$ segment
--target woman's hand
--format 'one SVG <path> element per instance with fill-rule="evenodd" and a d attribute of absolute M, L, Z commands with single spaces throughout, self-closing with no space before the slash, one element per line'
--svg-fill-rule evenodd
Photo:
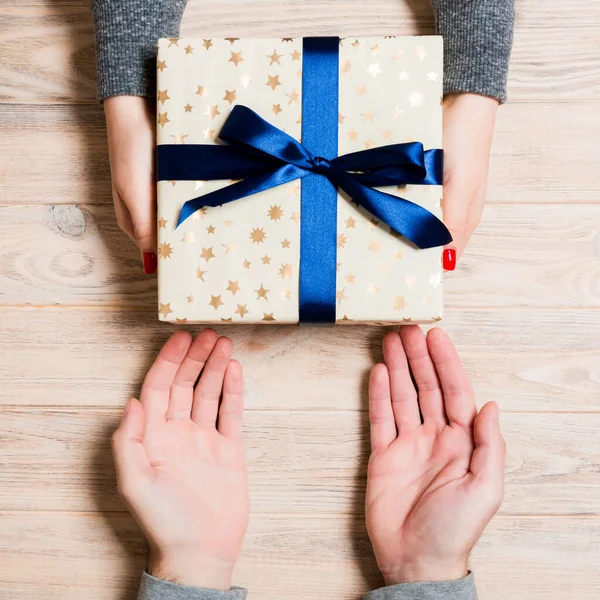
<path fill-rule="evenodd" d="M 187 332 L 176 332 L 165 345 L 145 378 L 140 398 L 129 400 L 120 426 L 113 436 L 113 450 L 117 471 L 118 489 L 145 534 L 150 546 L 149 574 L 190 586 L 230 590 L 232 572 L 239 555 L 249 519 L 249 503 L 245 459 L 242 438 L 243 376 L 240 364 L 231 359 L 232 343 L 228 338 L 219 338 L 213 330 L 206 329 L 193 340 Z"/>
<path fill-rule="evenodd" d="M 107 125 L 114 206 L 118 224 L 140 249 L 145 274 L 151 274 L 157 271 L 156 242 L 156 184 L 154 176 L 155 122 L 153 105 L 148 99 L 134 96 L 117 96 L 104 100 L 104 107 Z"/>
<path fill-rule="evenodd" d="M 453 270 L 481 219 L 486 196 L 489 160 L 498 101 L 494 99 L 474 94 L 451 94 L 444 99 L 443 108 L 444 185 L 443 214 L 445 223 L 455 240 L 444 250 L 444 269 Z"/>
<path fill-rule="evenodd" d="M 371 372 L 369 395 L 372 452 L 369 463 L 366 502 L 367 526 L 378 564 L 387 585 L 405 582 L 455 580 L 466 576 L 470 552 L 503 500 L 505 447 L 500 431 L 497 404 L 488 402 L 477 415 L 472 388 L 454 347 L 442 329 L 434 329 L 425 337 L 418 326 L 409 326 L 386 336 L 383 343 L 385 363 L 376 365 Z"/>

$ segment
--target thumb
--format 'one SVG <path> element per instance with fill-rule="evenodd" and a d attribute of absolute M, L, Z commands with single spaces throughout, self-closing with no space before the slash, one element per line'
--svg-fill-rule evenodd
<path fill-rule="evenodd" d="M 137 399 L 131 398 L 126 405 L 120 425 L 112 436 L 112 447 L 116 470 L 118 491 L 127 502 L 135 495 L 140 483 L 149 472 L 151 467 L 143 442 L 143 438 L 145 419 L 143 407 Z"/>
<path fill-rule="evenodd" d="M 499 507 L 502 500 L 504 487 L 504 473 L 506 449 L 505 443 L 500 430 L 498 405 L 494 402 L 488 402 L 480 411 L 474 420 L 474 435 L 475 449 L 472 456 L 470 469 L 474 477 L 474 482 L 485 487 L 488 493 L 495 498 Z"/>

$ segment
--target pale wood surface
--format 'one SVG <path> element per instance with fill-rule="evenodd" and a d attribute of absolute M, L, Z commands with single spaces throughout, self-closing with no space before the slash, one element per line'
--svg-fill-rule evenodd
<path fill-rule="evenodd" d="M 155 280 L 142 276 L 137 252 L 118 229 L 112 215 L 105 126 L 101 107 L 95 104 L 93 29 L 88 0 L 0 0 L 0 356 L 0 600 L 133 599 L 146 551 L 144 540 L 116 494 L 108 441 L 127 395 L 136 395 L 148 365 L 173 328 L 155 321 Z M 600 54 L 598 50 L 599 3 L 592 0 L 517 0 L 517 24 L 509 86 L 511 102 L 499 111 L 490 172 L 488 209 L 458 271 L 447 278 L 447 314 L 443 324 L 456 341 L 481 403 L 496 400 L 503 410 L 502 424 L 508 447 L 506 502 L 475 551 L 474 563 L 481 600 L 587 600 L 600 596 L 600 274 Z M 362 519 L 367 451 L 366 379 L 371 365 L 381 359 L 382 328 L 350 327 L 327 330 L 239 327 L 219 331 L 231 335 L 246 372 L 246 429 L 253 513 L 235 583 L 251 587 L 251 598 L 357 598 L 380 583 Z M 192 35 L 410 34 L 434 31 L 428 0 L 191 0 L 182 31 Z"/>

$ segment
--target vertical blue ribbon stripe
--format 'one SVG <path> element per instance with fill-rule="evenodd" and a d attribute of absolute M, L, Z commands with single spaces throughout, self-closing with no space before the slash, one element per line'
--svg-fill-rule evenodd
<path fill-rule="evenodd" d="M 333 325 L 336 320 L 337 234 L 337 210 L 338 194 L 337 189 L 329 179 L 316 173 L 303 178 L 301 185 L 299 293 L 299 320 L 301 325 Z M 317 164 L 321 158 L 333 160 L 338 154 L 339 38 L 335 37 L 304 38 L 303 43 L 302 109 L 302 143 L 316 158 Z"/>

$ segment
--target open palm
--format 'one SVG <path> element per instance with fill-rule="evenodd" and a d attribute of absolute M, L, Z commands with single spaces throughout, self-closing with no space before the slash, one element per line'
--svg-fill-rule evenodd
<path fill-rule="evenodd" d="M 206 571 L 196 585 L 227 588 L 227 581 L 239 554 L 248 522 L 249 506 L 244 452 L 242 440 L 243 380 L 240 364 L 231 360 L 232 343 L 226 338 L 217 339 L 215 331 L 205 330 L 192 342 L 191 336 L 184 332 L 177 333 L 167 342 L 145 379 L 140 400 L 131 400 L 122 424 L 113 437 L 119 489 L 149 540 L 154 562 L 160 563 L 160 569 L 175 572 L 193 570 L 196 576 Z"/>
<path fill-rule="evenodd" d="M 387 583 L 462 578 L 466 573 L 469 554 L 484 528 L 501 503 L 503 491 L 504 444 L 499 430 L 497 406 L 492 402 L 477 413 L 472 389 L 452 343 L 441 330 L 432 330 L 426 339 L 417 326 L 403 327 L 400 334 L 389 334 L 384 341 L 385 363 L 373 368 L 370 385 L 370 413 L 372 453 L 369 464 L 366 505 L 367 525 L 378 563 Z"/>

